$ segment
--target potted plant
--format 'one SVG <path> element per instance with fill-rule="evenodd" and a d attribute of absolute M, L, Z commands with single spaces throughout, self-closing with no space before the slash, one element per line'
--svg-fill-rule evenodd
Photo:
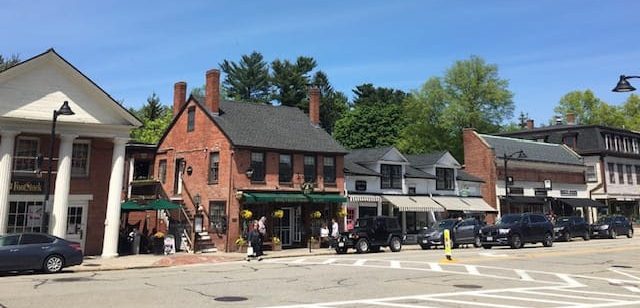
<path fill-rule="evenodd" d="M 338 218 L 343 218 L 347 216 L 347 212 L 346 208 L 342 207 L 336 214 Z"/>
<path fill-rule="evenodd" d="M 272 236 L 272 250 L 274 251 L 278 251 L 282 250 L 282 245 L 281 241 L 278 237 L 274 236 L 273 238 Z"/>
<path fill-rule="evenodd" d="M 246 240 L 242 237 L 238 237 L 240 238 L 236 239 L 235 243 L 237 247 L 237 252 L 244 253 L 248 252 L 247 251 L 248 244 Z"/>

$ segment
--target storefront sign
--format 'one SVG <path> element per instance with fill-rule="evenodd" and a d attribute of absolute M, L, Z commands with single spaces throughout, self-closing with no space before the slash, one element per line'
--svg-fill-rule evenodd
<path fill-rule="evenodd" d="M 305 182 L 301 184 L 301 189 L 304 195 L 308 194 L 313 193 L 314 185 L 314 183 L 312 182 Z"/>
<path fill-rule="evenodd" d="M 509 193 L 513 195 L 522 195 L 524 194 L 524 190 L 523 187 L 511 187 L 507 189 L 509 189 Z"/>
<path fill-rule="evenodd" d="M 575 196 L 573 197 L 577 196 L 577 191 L 575 190 L 560 190 L 561 197 L 562 196 Z"/>
<path fill-rule="evenodd" d="M 545 188 L 535 188 L 534 193 L 534 195 L 538 197 L 538 196 L 545 197 L 547 196 L 547 189 Z"/>
<path fill-rule="evenodd" d="M 39 194 L 43 193 L 44 183 L 43 179 L 31 178 L 12 178 L 10 188 L 11 193 L 32 194 Z"/>

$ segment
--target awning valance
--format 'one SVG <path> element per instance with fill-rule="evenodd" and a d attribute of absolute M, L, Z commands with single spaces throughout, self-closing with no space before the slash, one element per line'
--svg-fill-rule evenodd
<path fill-rule="evenodd" d="M 510 196 L 506 199 L 510 204 L 515 205 L 534 204 L 541 205 L 545 204 L 545 202 L 544 198 L 528 196 Z"/>
<path fill-rule="evenodd" d="M 323 203 L 342 203 L 347 202 L 347 198 L 343 196 L 336 194 L 307 194 L 309 195 L 305 195 L 312 201 L 310 202 Z"/>
<path fill-rule="evenodd" d="M 558 200 L 569 205 L 573 207 L 608 207 L 605 204 L 595 201 L 591 199 L 583 198 L 559 198 L 556 200 Z"/>
<path fill-rule="evenodd" d="M 376 195 L 366 195 L 354 194 L 350 194 L 349 193 L 348 198 L 350 202 L 373 202 L 377 203 L 381 201 L 382 199 L 380 196 Z"/>
<path fill-rule="evenodd" d="M 466 203 L 470 206 L 469 212 L 498 212 L 497 209 L 496 209 L 491 206 L 481 198 L 473 198 L 469 197 L 471 198 L 461 198 L 462 201 Z"/>
<path fill-rule="evenodd" d="M 307 195 L 299 193 L 257 193 L 253 192 L 249 193 L 246 192 L 242 194 L 244 203 L 267 203 L 271 202 L 286 203 L 306 203 L 310 202 L 315 203 L 342 203 L 347 201 L 346 197 L 336 194 L 309 194 Z"/>
<path fill-rule="evenodd" d="M 447 197 L 440 196 L 436 197 L 432 197 L 434 200 L 448 211 L 469 211 L 471 207 L 470 206 L 470 205 L 462 201 L 460 198 L 456 197 Z"/>
<path fill-rule="evenodd" d="M 140 204 L 133 200 L 129 200 L 125 202 L 121 203 L 121 211 L 137 211 L 160 210 L 168 210 L 177 209 L 181 208 L 181 206 L 168 200 L 164 199 L 157 199 L 145 204 Z"/>
<path fill-rule="evenodd" d="M 430 198 L 426 196 L 392 196 L 386 195 L 382 197 L 396 207 L 402 212 L 442 212 L 445 210 Z"/>

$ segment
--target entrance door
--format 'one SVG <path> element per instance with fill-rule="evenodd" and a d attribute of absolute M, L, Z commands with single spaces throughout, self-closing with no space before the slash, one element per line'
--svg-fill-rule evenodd
<path fill-rule="evenodd" d="M 83 251 L 85 247 L 86 229 L 87 225 L 87 204 L 73 204 L 68 206 L 67 229 L 66 240 L 80 243 Z"/>
<path fill-rule="evenodd" d="M 279 235 L 281 240 L 282 246 L 291 246 L 292 244 L 294 234 L 293 229 L 294 223 L 295 213 L 293 208 L 282 208 L 283 212 L 283 216 L 281 220 L 280 218 Z"/>

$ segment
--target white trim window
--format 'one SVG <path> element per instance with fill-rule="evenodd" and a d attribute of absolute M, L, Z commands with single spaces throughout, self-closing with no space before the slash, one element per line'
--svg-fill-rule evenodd
<path fill-rule="evenodd" d="M 605 135 L 605 149 L 608 150 L 613 150 L 612 139 L 611 135 L 607 135 L 609 134 Z"/>
<path fill-rule="evenodd" d="M 38 168 L 37 164 L 37 160 L 39 145 L 39 138 L 35 137 L 18 137 L 16 144 L 15 154 L 14 159 L 14 172 L 27 173 L 34 173 Z"/>
<path fill-rule="evenodd" d="M 85 177 L 89 175 L 90 156 L 91 148 L 91 144 L 90 140 L 75 140 L 73 144 L 72 156 L 71 169 L 71 173 L 72 177 Z"/>
<path fill-rule="evenodd" d="M 615 136 L 614 138 L 615 144 L 615 148 L 614 146 L 615 151 L 622 151 L 622 147 L 621 138 L 619 136 Z"/>
<path fill-rule="evenodd" d="M 597 182 L 596 166 L 592 165 L 587 165 L 586 168 L 586 182 L 590 183 Z"/>
<path fill-rule="evenodd" d="M 632 142 L 633 153 L 639 154 L 638 139 L 633 139 Z"/>
<path fill-rule="evenodd" d="M 37 232 L 41 231 L 42 208 L 43 210 L 42 201 L 9 201 L 9 207 L 7 233 Z"/>

